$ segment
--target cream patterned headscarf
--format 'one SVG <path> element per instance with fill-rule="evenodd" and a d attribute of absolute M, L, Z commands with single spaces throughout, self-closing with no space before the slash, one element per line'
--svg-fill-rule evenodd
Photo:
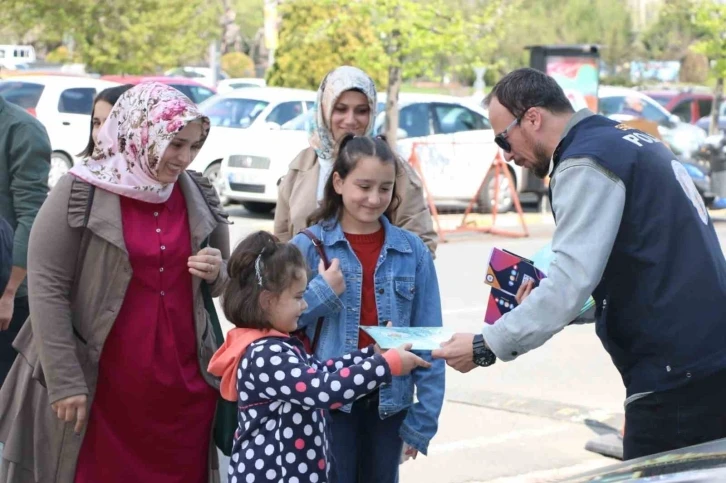
<path fill-rule="evenodd" d="M 333 108 L 339 97 L 346 91 L 355 90 L 361 91 L 368 99 L 370 110 L 370 117 L 366 132 L 366 136 L 371 134 L 376 115 L 377 101 L 377 95 L 374 81 L 362 70 L 351 66 L 343 66 L 335 69 L 327 74 L 323 80 L 318 90 L 316 103 L 314 107 L 314 121 L 309 127 L 308 132 L 310 145 L 315 149 L 319 159 L 326 161 L 332 161 L 335 149 L 335 143 L 330 126 Z"/>
<path fill-rule="evenodd" d="M 176 89 L 160 83 L 149 82 L 140 84 L 126 91 L 117 101 L 98 135 L 98 142 L 91 157 L 85 159 L 70 171 L 75 176 L 93 185 L 116 194 L 152 203 L 164 203 L 170 196 L 174 185 L 159 183 L 157 175 L 160 162 L 166 149 L 177 133 L 190 122 L 199 120 L 202 124 L 202 143 L 206 140 L 210 127 L 209 119 L 203 115 L 192 101 Z"/>

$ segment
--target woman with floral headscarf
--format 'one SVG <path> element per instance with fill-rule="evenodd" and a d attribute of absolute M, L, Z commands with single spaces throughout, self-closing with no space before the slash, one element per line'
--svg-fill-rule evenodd
<path fill-rule="evenodd" d="M 291 163 L 287 174 L 280 183 L 274 221 L 274 234 L 283 241 L 288 241 L 299 232 L 309 226 L 308 218 L 317 208 L 323 197 L 323 187 L 332 170 L 336 145 L 348 132 L 358 135 L 368 135 L 372 133 L 377 112 L 377 96 L 374 81 L 357 67 L 342 66 L 328 73 L 320 85 L 315 106 L 314 120 L 309 129 L 309 147 L 302 151 Z M 402 162 L 399 167 L 395 188 L 395 195 L 399 200 L 397 208 L 389 214 L 392 224 L 413 232 L 421 237 L 434 255 L 437 239 L 429 210 L 425 202 L 420 180 L 407 163 Z"/>
<path fill-rule="evenodd" d="M 185 171 L 205 141 L 210 123 L 189 99 L 169 86 L 145 82 L 122 94 L 99 133 L 94 153 L 60 179 L 38 214 L 30 236 L 28 274 L 30 294 L 30 319 L 16 339 L 18 357 L 0 394 L 0 438 L 5 444 L 0 470 L 0 482 L 208 483 L 219 481 L 212 432 L 219 382 L 205 370 L 215 349 L 202 294 L 204 283 L 212 295 L 219 295 L 226 278 L 225 261 L 229 251 L 227 221 L 212 186 L 198 174 Z"/>

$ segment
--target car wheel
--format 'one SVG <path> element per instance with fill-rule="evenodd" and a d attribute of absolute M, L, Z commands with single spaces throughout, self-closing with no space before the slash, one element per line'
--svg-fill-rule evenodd
<path fill-rule="evenodd" d="M 491 212 L 494 204 L 496 176 L 494 168 L 487 173 L 479 198 L 479 208 L 484 212 Z M 503 213 L 511 211 L 514 205 L 512 193 L 512 189 L 506 176 L 504 173 L 500 173 L 498 182 L 499 188 L 496 205 L 498 213 Z M 514 175 L 510 170 L 510 173 L 514 179 Z"/>
<path fill-rule="evenodd" d="M 224 181 L 221 174 L 221 162 L 216 162 L 207 167 L 203 174 L 207 177 L 214 187 L 218 195 L 223 206 L 229 204 L 229 199 L 224 193 Z"/>
<path fill-rule="evenodd" d="M 253 202 L 243 202 L 242 204 L 245 209 L 252 213 L 259 214 L 267 214 L 275 208 L 275 203 Z"/>
<path fill-rule="evenodd" d="M 64 176 L 73 167 L 72 162 L 70 158 L 64 154 L 59 152 L 53 152 L 50 159 L 50 168 L 48 176 L 48 185 L 51 190 L 54 187 L 63 175 Z"/>

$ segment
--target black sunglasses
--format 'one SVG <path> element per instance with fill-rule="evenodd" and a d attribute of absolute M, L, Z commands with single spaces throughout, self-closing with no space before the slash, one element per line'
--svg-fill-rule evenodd
<path fill-rule="evenodd" d="M 516 118 L 509 124 L 505 130 L 495 136 L 494 140 L 497 145 L 506 153 L 510 153 L 512 148 L 511 145 L 507 139 L 509 133 L 515 126 L 519 124 L 524 116 L 529 110 L 531 108 L 527 108 L 520 116 Z"/>

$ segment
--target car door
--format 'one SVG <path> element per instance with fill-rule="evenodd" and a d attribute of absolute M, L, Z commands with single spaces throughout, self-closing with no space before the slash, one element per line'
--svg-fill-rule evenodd
<path fill-rule="evenodd" d="M 435 174 L 439 190 L 434 197 L 469 200 L 475 195 L 489 170 L 497 151 L 492 130 L 488 120 L 481 114 L 460 104 L 437 103 L 432 105 L 435 135 L 443 144 L 446 162 Z"/>
<path fill-rule="evenodd" d="M 62 150 L 74 156 L 83 150 L 88 142 L 91 126 L 91 118 L 96 89 L 92 87 L 63 88 L 60 93 L 56 107 L 56 113 L 48 119 L 46 127 L 54 150 Z"/>

